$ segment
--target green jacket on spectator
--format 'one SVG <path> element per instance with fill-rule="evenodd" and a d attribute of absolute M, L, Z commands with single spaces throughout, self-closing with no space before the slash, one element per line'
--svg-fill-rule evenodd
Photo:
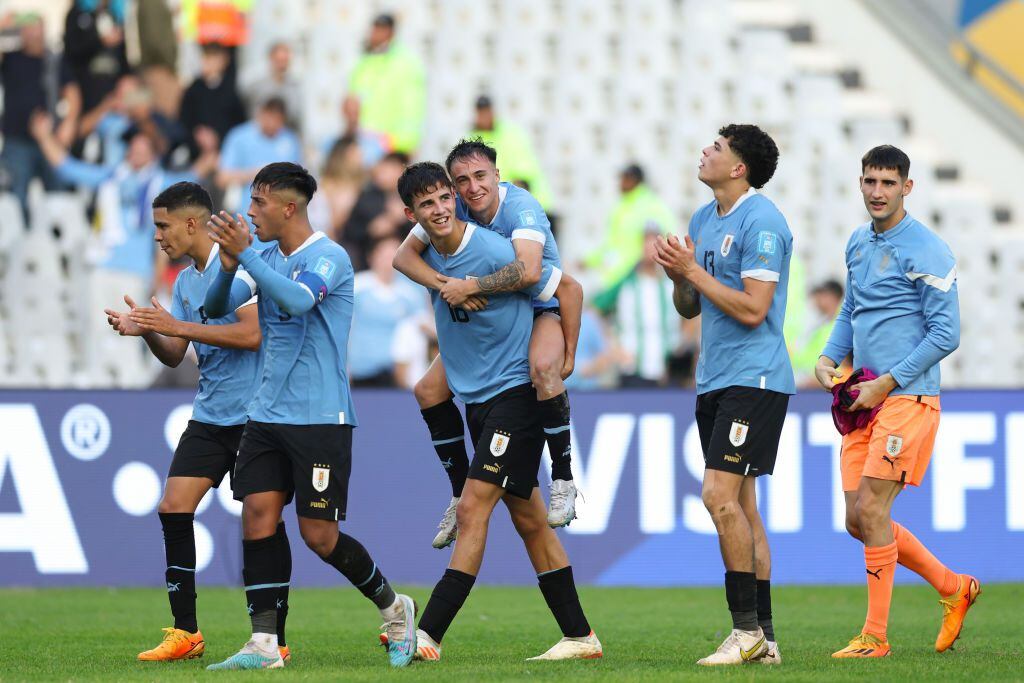
<path fill-rule="evenodd" d="M 551 191 L 527 133 L 522 127 L 510 122 L 496 120 L 492 130 L 475 130 L 470 133 L 470 137 L 478 137 L 498 151 L 498 166 L 502 179 L 511 182 L 519 180 L 527 182 L 530 192 L 546 211 L 551 208 Z"/>
<path fill-rule="evenodd" d="M 613 286 L 629 274 L 642 257 L 645 226 L 651 223 L 658 225 L 662 233 L 674 232 L 677 222 L 668 206 L 645 184 L 640 184 L 623 194 L 610 215 L 607 231 L 601 244 L 585 258 L 585 265 L 597 272 L 603 287 Z"/>
<path fill-rule="evenodd" d="M 422 135 L 425 115 L 425 85 L 424 68 L 418 57 L 402 45 L 392 42 L 385 51 L 365 53 L 355 65 L 349 80 L 349 89 L 360 101 L 360 127 L 368 131 L 386 135 L 392 150 L 412 154 L 418 146 Z"/>

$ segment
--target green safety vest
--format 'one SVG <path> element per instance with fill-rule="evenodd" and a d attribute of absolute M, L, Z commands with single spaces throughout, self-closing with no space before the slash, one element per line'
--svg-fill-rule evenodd
<path fill-rule="evenodd" d="M 425 85 L 424 70 L 419 58 L 402 45 L 392 43 L 385 52 L 364 54 L 355 65 L 349 80 L 349 91 L 360 99 L 360 127 L 372 132 L 385 135 L 392 150 L 412 154 L 418 146 L 422 135 L 425 115 Z"/>
<path fill-rule="evenodd" d="M 607 232 L 601 245 L 586 257 L 585 264 L 590 268 L 596 270 L 604 287 L 613 285 L 622 279 L 635 267 L 642 257 L 645 227 L 650 223 L 655 223 L 663 233 L 675 232 L 677 220 L 668 207 L 648 186 L 641 184 L 621 196 L 610 217 Z"/>
<path fill-rule="evenodd" d="M 552 199 L 550 189 L 526 131 L 521 127 L 511 122 L 495 121 L 493 131 L 475 130 L 470 133 L 470 138 L 478 137 L 498 151 L 497 165 L 502 179 L 511 182 L 518 180 L 525 181 L 529 186 L 529 191 L 546 211 L 550 208 Z"/>

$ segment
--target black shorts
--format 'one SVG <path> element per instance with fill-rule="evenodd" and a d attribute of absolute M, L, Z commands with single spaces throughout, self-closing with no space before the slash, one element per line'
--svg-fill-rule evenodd
<path fill-rule="evenodd" d="M 538 483 L 537 475 L 544 446 L 544 437 L 535 390 L 531 384 L 524 384 L 504 391 L 486 402 L 466 405 L 466 416 L 470 434 L 475 450 L 468 477 L 494 484 L 519 497 L 529 499 Z"/>
<path fill-rule="evenodd" d="M 555 307 L 543 308 L 534 308 L 533 312 L 533 316 L 534 320 L 535 320 L 544 314 L 552 314 L 556 316 L 560 319 L 561 317 L 560 307 L 556 306 Z"/>
<path fill-rule="evenodd" d="M 221 426 L 190 420 L 176 447 L 167 477 L 196 477 L 207 478 L 213 481 L 213 486 L 218 488 L 226 473 L 232 473 L 244 427 L 244 425 Z"/>
<path fill-rule="evenodd" d="M 735 386 L 700 394 L 696 403 L 696 417 L 706 468 L 754 477 L 773 473 L 780 438 L 788 407 L 789 395 L 768 390 Z"/>
<path fill-rule="evenodd" d="M 288 502 L 295 496 L 296 514 L 301 517 L 329 520 L 344 520 L 346 516 L 348 485 L 351 472 L 352 426 L 331 424 L 289 425 L 248 421 L 242 436 L 233 478 L 233 492 L 235 500 L 242 500 L 250 494 L 272 491 L 288 492 Z"/>

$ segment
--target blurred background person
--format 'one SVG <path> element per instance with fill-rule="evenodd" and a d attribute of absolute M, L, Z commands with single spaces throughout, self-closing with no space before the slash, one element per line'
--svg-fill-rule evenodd
<path fill-rule="evenodd" d="M 609 386 L 609 370 L 615 366 L 616 357 L 614 342 L 610 341 L 603 320 L 590 306 L 585 306 L 582 314 L 580 331 L 573 374 L 564 381 L 568 390 L 592 390 Z"/>
<path fill-rule="evenodd" d="M 814 369 L 822 350 L 827 342 L 844 299 L 844 288 L 837 280 L 829 279 L 814 287 L 810 293 L 809 326 L 799 338 L 801 344 L 790 352 L 797 388 L 814 388 L 818 386 L 815 376 Z"/>
<path fill-rule="evenodd" d="M 418 148 L 424 127 L 426 97 L 424 69 L 419 57 L 395 41 L 395 17 L 390 14 L 380 14 L 373 20 L 363 55 L 356 64 L 349 78 L 349 93 L 358 99 L 359 125 L 364 130 L 384 136 L 388 150 L 411 154 Z"/>
<path fill-rule="evenodd" d="M 234 80 L 228 77 L 230 55 L 226 47 L 215 42 L 201 46 L 201 68 L 199 74 L 185 91 L 182 99 L 180 120 L 188 136 L 191 157 L 196 158 L 200 152 L 201 143 L 197 138 L 204 137 L 208 140 L 211 133 L 216 136 L 219 147 L 231 130 L 247 121 L 246 110 L 236 89 Z"/>
<path fill-rule="evenodd" d="M 429 364 L 438 352 L 436 328 L 433 313 L 428 305 L 417 314 L 399 322 L 392 339 L 391 353 L 393 362 L 394 386 L 411 391 L 427 371 Z"/>
<path fill-rule="evenodd" d="M 585 265 L 596 272 L 603 287 L 610 287 L 624 278 L 644 256 L 644 235 L 650 230 L 666 233 L 674 230 L 677 222 L 670 209 L 645 182 L 644 169 L 635 163 L 627 166 L 619 175 L 620 199 L 609 215 L 607 227 L 600 242 L 586 257 Z"/>
<path fill-rule="evenodd" d="M 243 73 L 240 79 L 239 88 L 250 116 L 255 114 L 260 104 L 272 98 L 277 97 L 290 104 L 288 126 L 297 131 L 301 131 L 301 104 L 303 100 L 303 88 L 301 79 L 292 71 L 293 55 L 291 47 L 287 42 L 277 41 L 272 44 L 267 53 L 267 59 L 256 68 Z"/>
<path fill-rule="evenodd" d="M 412 227 L 404 214 L 404 206 L 397 192 L 397 183 L 409 160 L 406 155 L 393 151 L 384 157 L 369 171 L 369 178 L 361 190 L 340 235 L 340 242 L 348 251 L 355 268 L 359 270 L 367 267 L 366 255 L 372 241 L 395 235 L 403 239 Z"/>
<path fill-rule="evenodd" d="M 369 269 L 356 273 L 354 281 L 355 304 L 349 350 L 349 373 L 353 386 L 386 387 L 395 386 L 393 340 L 396 329 L 403 320 L 417 317 L 428 306 L 422 290 L 394 270 L 392 263 L 400 242 L 394 235 L 374 241 L 368 253 Z"/>
<path fill-rule="evenodd" d="M 119 78 L 129 71 L 125 46 L 124 23 L 128 0 L 75 0 L 66 17 L 64 39 L 65 56 L 73 75 L 81 90 L 83 111 L 87 113 L 101 104 L 104 98 L 113 91 Z"/>
<path fill-rule="evenodd" d="M 363 156 L 357 140 L 350 136 L 344 136 L 336 141 L 327 153 L 320 178 L 320 192 L 328 205 L 329 217 L 329 227 L 326 231 L 331 238 L 340 242 L 343 228 L 349 218 L 367 178 L 367 172 L 363 164 Z"/>

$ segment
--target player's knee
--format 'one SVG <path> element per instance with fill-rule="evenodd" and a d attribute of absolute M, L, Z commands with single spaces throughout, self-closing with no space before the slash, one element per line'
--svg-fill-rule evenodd
<path fill-rule="evenodd" d="M 531 381 L 537 389 L 548 393 L 553 392 L 561 381 L 561 363 L 552 358 L 537 357 L 531 358 L 530 369 Z"/>
<path fill-rule="evenodd" d="M 195 508 L 190 509 L 188 502 L 176 496 L 165 493 L 158 506 L 158 513 L 162 514 L 183 513 L 191 513 L 195 511 Z"/>
<path fill-rule="evenodd" d="M 483 506 L 471 497 L 463 495 L 456 509 L 456 523 L 460 533 L 471 533 L 483 523 L 483 515 L 484 511 Z"/>
<path fill-rule="evenodd" d="M 414 386 L 413 391 L 416 400 L 421 409 L 429 408 L 442 402 L 448 398 L 446 394 L 446 387 L 439 388 L 435 383 L 430 381 L 430 374 L 419 380 Z"/>
<path fill-rule="evenodd" d="M 706 508 L 709 512 L 716 525 L 726 523 L 743 515 L 743 511 L 738 501 L 730 497 L 726 493 L 713 490 L 705 490 L 702 494 L 702 499 Z"/>
<path fill-rule="evenodd" d="M 870 495 L 860 495 L 856 501 L 855 508 L 858 530 L 862 530 L 866 526 L 870 527 L 882 521 L 885 515 L 883 506 L 880 500 Z"/>
<path fill-rule="evenodd" d="M 334 549 L 338 538 L 338 534 L 337 530 L 312 528 L 305 527 L 300 525 L 300 533 L 308 548 L 322 558 L 329 556 Z"/>
<path fill-rule="evenodd" d="M 855 516 L 847 514 L 846 519 L 846 530 L 852 537 L 858 540 L 862 540 L 862 533 L 860 528 L 859 521 Z"/>
<path fill-rule="evenodd" d="M 276 532 L 278 515 L 272 513 L 270 506 L 247 504 L 243 506 L 242 516 L 243 536 L 248 539 L 263 538 Z"/>
<path fill-rule="evenodd" d="M 515 528 L 520 537 L 524 539 L 533 538 L 548 528 L 546 519 L 530 513 L 518 512 L 510 515 Z"/>

